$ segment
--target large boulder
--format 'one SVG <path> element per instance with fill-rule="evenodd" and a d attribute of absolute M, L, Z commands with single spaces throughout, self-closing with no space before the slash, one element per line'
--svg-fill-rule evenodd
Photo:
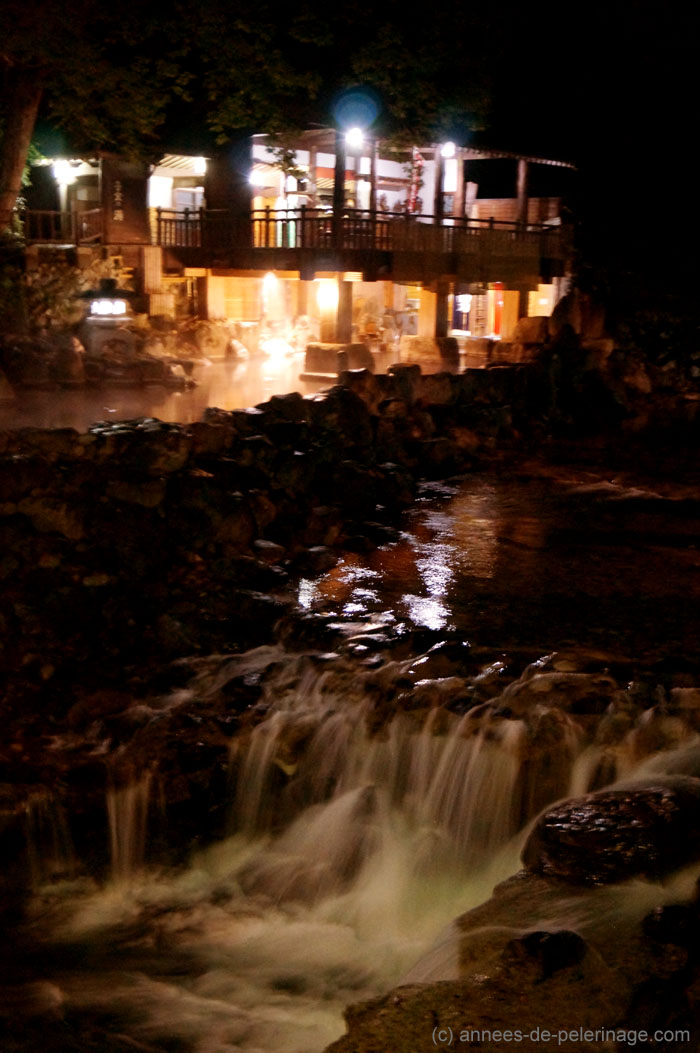
<path fill-rule="evenodd" d="M 544 316 L 527 316 L 519 319 L 512 334 L 511 339 L 514 344 L 542 344 L 546 342 L 549 335 L 548 318 Z"/>
<path fill-rule="evenodd" d="M 567 800 L 545 811 L 534 826 L 523 851 L 522 859 L 528 871 L 578 884 L 605 884 L 624 880 L 637 876 L 658 879 L 700 858 L 700 779 L 688 776 L 674 776 L 636 782 L 621 788 L 589 794 L 584 797 Z"/>

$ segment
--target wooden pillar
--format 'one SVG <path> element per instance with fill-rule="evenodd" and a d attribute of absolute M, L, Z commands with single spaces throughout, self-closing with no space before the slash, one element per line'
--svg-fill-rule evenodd
<path fill-rule="evenodd" d="M 345 202 L 346 143 L 344 133 L 338 130 L 335 134 L 335 160 L 333 202 L 333 239 L 335 247 L 340 247 L 342 243 L 343 213 Z"/>
<path fill-rule="evenodd" d="M 454 196 L 453 215 L 455 219 L 459 219 L 463 217 L 465 213 L 465 161 L 457 151 L 457 175 L 456 186 Z"/>
<path fill-rule="evenodd" d="M 350 343 L 352 338 L 352 283 L 338 279 L 338 300 L 336 334 L 336 340 L 340 343 Z"/>
<path fill-rule="evenodd" d="M 517 222 L 523 226 L 527 226 L 528 214 L 528 162 L 523 159 L 519 159 L 517 163 L 517 185 L 516 189 L 517 199 Z"/>
<path fill-rule="evenodd" d="M 525 282 L 516 282 L 514 281 L 509 283 L 511 289 L 517 292 L 518 298 L 517 317 L 519 318 L 528 316 L 529 294 L 532 290 L 532 286 Z"/>
<path fill-rule="evenodd" d="M 449 327 L 449 300 L 451 289 L 451 282 L 447 279 L 438 279 L 437 286 L 437 295 L 435 325 L 435 334 L 436 338 L 447 336 Z"/>
<path fill-rule="evenodd" d="M 309 147 L 309 173 L 311 186 L 310 203 L 313 207 L 317 207 L 317 149 L 315 145 Z"/>
<path fill-rule="evenodd" d="M 310 283 L 300 279 L 297 285 L 297 316 L 304 316 L 308 315 L 308 295 Z"/>
<path fill-rule="evenodd" d="M 378 144 L 376 140 L 372 140 L 370 144 L 370 189 L 369 206 L 370 212 L 375 213 L 377 209 L 377 172 Z"/>
<path fill-rule="evenodd" d="M 444 183 L 444 167 L 442 154 L 439 146 L 434 153 L 434 195 L 433 212 L 435 223 L 440 224 L 443 218 L 444 212 L 443 181 Z"/>

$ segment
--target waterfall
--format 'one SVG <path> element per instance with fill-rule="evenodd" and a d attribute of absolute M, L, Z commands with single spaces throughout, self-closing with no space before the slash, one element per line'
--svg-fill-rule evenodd
<path fill-rule="evenodd" d="M 238 770 L 235 798 L 238 830 L 247 836 L 273 837 L 273 844 L 246 874 L 246 887 L 262 888 L 277 901 L 298 895 L 302 885 L 308 898 L 342 889 L 359 876 L 373 854 L 382 854 L 401 827 L 404 843 L 409 844 L 408 867 L 417 874 L 458 867 L 463 873 L 486 865 L 520 828 L 526 793 L 527 733 L 525 721 L 503 718 L 492 711 L 459 716 L 437 708 L 421 714 L 399 713 L 378 730 L 373 728 L 369 701 L 343 697 L 335 683 L 324 692 L 322 683 L 316 683 L 313 694 L 303 691 L 281 695 L 277 706 L 252 732 L 247 745 L 240 745 L 235 758 Z M 558 782 L 565 789 L 578 740 L 572 735 L 564 751 L 557 742 L 557 762 L 563 770 Z M 284 859 L 289 863 L 288 881 L 284 874 Z"/>
<path fill-rule="evenodd" d="M 64 808 L 53 796 L 43 794 L 33 798 L 27 802 L 25 820 L 25 834 L 30 880 L 32 887 L 37 887 L 46 882 L 69 877 L 74 873 L 76 865 L 75 853 L 68 823 Z"/>
<path fill-rule="evenodd" d="M 109 787 L 107 793 L 107 807 L 110 837 L 112 879 L 117 883 L 128 883 L 140 869 L 144 861 L 151 778 L 149 773 L 140 779 L 121 788 Z"/>
<path fill-rule="evenodd" d="M 261 692 L 230 746 L 230 835 L 195 853 L 186 866 L 150 870 L 143 864 L 154 775 L 113 782 L 107 794 L 113 880 L 104 887 L 71 885 L 70 902 L 58 893 L 46 924 L 49 946 L 84 947 L 90 971 L 78 964 L 60 974 L 58 994 L 77 1016 L 115 1021 L 137 1048 L 164 1048 L 176 1045 L 206 1053 L 215 1050 L 318 1052 L 343 1032 L 342 1009 L 401 983 L 457 978 L 493 945 L 529 927 L 576 927 L 585 932 L 623 916 L 630 925 L 656 904 L 677 899 L 677 890 L 636 883 L 634 897 L 624 887 L 579 896 L 559 889 L 504 919 L 500 936 L 492 926 L 466 937 L 458 919 L 489 898 L 495 886 L 516 872 L 527 827 L 546 804 L 646 770 L 700 771 L 698 733 L 640 707 L 628 710 L 626 696 L 582 715 L 567 711 L 564 681 L 543 692 L 531 666 L 518 683 L 483 700 L 470 696 L 468 680 L 453 704 L 442 691 L 415 690 L 408 674 L 417 661 L 386 662 L 377 675 L 344 659 L 320 662 L 316 653 L 287 654 L 277 646 L 234 657 L 203 659 L 182 700 L 231 696 L 227 681 L 256 676 Z M 37 856 L 54 836 L 46 801 L 33 819 Z M 532 695 L 520 705 L 520 690 Z"/>

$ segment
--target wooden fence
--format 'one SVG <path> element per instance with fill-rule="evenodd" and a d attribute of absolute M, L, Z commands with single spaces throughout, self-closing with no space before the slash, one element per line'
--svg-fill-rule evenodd
<path fill-rule="evenodd" d="M 176 211 L 156 209 L 153 241 L 161 246 L 182 247 L 200 247 L 214 250 L 244 244 L 254 248 L 352 250 L 370 250 L 382 252 L 443 253 L 477 253 L 487 247 L 496 254 L 535 255 L 560 255 L 558 228 L 545 224 L 523 224 L 492 220 L 446 219 L 437 225 L 432 216 L 345 209 L 340 215 L 326 209 L 302 207 L 293 209 L 273 209 L 253 210 L 248 217 L 236 217 L 223 210 Z"/>

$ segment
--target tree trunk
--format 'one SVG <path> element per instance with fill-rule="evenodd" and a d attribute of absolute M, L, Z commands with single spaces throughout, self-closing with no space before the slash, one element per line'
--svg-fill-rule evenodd
<path fill-rule="evenodd" d="M 8 103 L 6 121 L 0 140 L 0 232 L 10 227 L 12 213 L 21 190 L 22 177 L 34 129 L 43 89 L 43 76 L 39 71 L 9 69 L 5 76 L 5 96 Z"/>

